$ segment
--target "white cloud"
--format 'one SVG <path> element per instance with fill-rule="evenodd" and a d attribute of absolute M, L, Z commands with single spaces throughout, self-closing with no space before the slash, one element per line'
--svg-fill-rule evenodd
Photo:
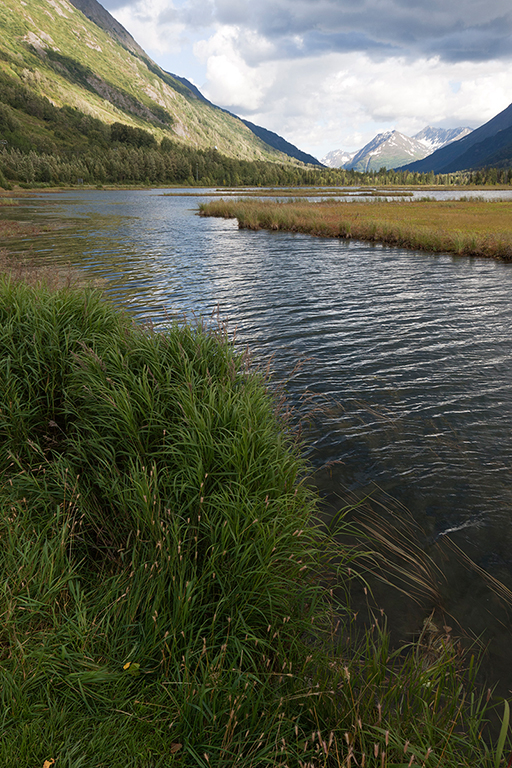
<path fill-rule="evenodd" d="M 277 133 L 318 158 L 335 148 L 355 150 L 384 130 L 396 129 L 411 135 L 429 124 L 451 127 L 462 125 L 479 126 L 509 105 L 512 70 L 512 8 L 508 0 L 409 0 L 252 0 L 135 0 L 115 9 L 115 16 L 164 69 L 194 80 L 208 99 Z M 105 0 L 113 6 L 122 0 Z"/>
<path fill-rule="evenodd" d="M 378 132 L 395 128 L 411 136 L 429 124 L 451 127 L 462 125 L 477 127 L 508 106 L 510 98 L 509 84 L 512 74 L 512 63 L 505 68 L 502 61 L 446 65 L 437 58 L 409 61 L 402 59 L 390 59 L 377 63 L 365 55 L 331 54 L 330 56 L 280 63 L 273 85 L 264 86 L 264 95 L 260 99 L 261 107 L 250 115 L 251 120 L 279 133 L 302 149 L 318 157 L 335 148 L 358 149 Z M 460 81 L 460 88 L 454 94 L 452 81 Z"/>
<path fill-rule="evenodd" d="M 136 2 L 124 5 L 116 9 L 115 14 L 116 19 L 131 33 L 142 48 L 147 51 L 151 50 L 154 56 L 172 53 L 176 54 L 181 51 L 186 37 L 186 26 L 180 19 L 177 11 L 169 0 L 136 0 Z"/>
<path fill-rule="evenodd" d="M 265 47 L 265 42 L 256 35 L 241 35 L 238 27 L 226 26 L 219 29 L 210 39 L 201 41 L 194 45 L 194 53 L 206 65 L 206 83 L 203 90 L 206 96 L 213 102 L 228 108 L 252 112 L 261 108 L 266 93 L 273 83 L 275 66 L 271 64 L 252 66 L 246 62 L 241 51 L 252 37 L 255 50 Z"/>

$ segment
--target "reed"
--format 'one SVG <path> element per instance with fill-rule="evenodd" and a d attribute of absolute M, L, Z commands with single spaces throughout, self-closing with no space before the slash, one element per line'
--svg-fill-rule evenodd
<path fill-rule="evenodd" d="M 511 749 L 505 726 L 496 745 L 482 737 L 490 706 L 473 685 L 475 661 L 461 655 L 456 641 L 433 641 L 434 629 L 426 627 L 417 642 L 392 651 L 382 615 L 377 611 L 367 632 L 358 629 L 346 595 L 358 569 L 358 549 L 337 543 L 339 535 L 352 532 L 343 514 L 332 533 L 316 522 L 318 500 L 305 481 L 307 470 L 298 444 L 264 376 L 233 350 L 222 328 L 173 324 L 165 334 L 136 326 L 93 291 L 51 290 L 5 279 L 0 286 L 0 586 L 0 659 L 2 718 L 0 756 L 6 764 L 136 768 L 166 766 L 319 766 L 393 768 L 404 766 L 500 766 Z"/>
<path fill-rule="evenodd" d="M 239 228 L 281 230 L 327 237 L 347 237 L 417 250 L 452 253 L 457 255 L 487 257 L 508 261 L 512 260 L 512 202 L 475 200 L 435 201 L 427 198 L 421 201 L 327 202 L 315 203 L 302 201 L 216 200 L 200 206 L 200 215 L 239 219 Z"/>

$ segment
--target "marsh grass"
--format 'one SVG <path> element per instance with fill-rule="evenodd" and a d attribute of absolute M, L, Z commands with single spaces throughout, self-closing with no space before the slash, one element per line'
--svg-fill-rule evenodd
<path fill-rule="evenodd" d="M 57 266 L 35 256 L 31 249 L 17 250 L 17 242 L 26 238 L 34 238 L 42 234 L 64 226 L 63 222 L 58 222 L 47 223 L 43 226 L 29 222 L 5 219 L 0 221 L 0 239 L 8 246 L 0 248 L 0 275 L 8 275 L 12 282 L 22 282 L 33 285 L 43 285 L 54 290 L 60 288 L 85 286 L 86 282 L 81 272 L 70 265 L 63 265 Z M 18 206 L 18 200 L 0 197 L 0 206 Z M 101 281 L 93 281 L 93 285 L 99 286 Z"/>
<path fill-rule="evenodd" d="M 316 522 L 317 499 L 304 481 L 306 470 L 299 447 L 263 374 L 251 369 L 247 357 L 234 352 L 222 329 L 176 323 L 164 334 L 136 326 L 93 291 L 51 290 L 5 279 L 0 287 L 0 497 L 0 591 L 1 757 L 5 764 L 42 766 L 46 760 L 68 767 L 263 766 L 400 768 L 404 766 L 492 766 L 511 750 L 507 732 L 496 748 L 484 738 L 487 700 L 473 687 L 475 660 L 460 656 L 455 643 L 439 643 L 425 662 L 424 640 L 391 650 L 383 616 L 375 614 L 371 628 L 361 633 L 346 598 L 358 566 L 358 549 L 337 543 L 336 537 L 351 530 L 342 514 L 332 535 Z"/>
<path fill-rule="evenodd" d="M 201 215 L 237 218 L 240 228 L 289 231 L 327 237 L 353 238 L 407 248 L 435 252 L 446 252 L 464 256 L 480 256 L 512 261 L 512 203 L 503 201 L 462 200 L 434 201 L 427 198 L 420 201 L 335 202 L 327 201 L 321 203 L 268 201 L 226 200 L 213 201 L 200 206 Z"/>
<path fill-rule="evenodd" d="M 36 225 L 26 222 L 22 222 L 10 220 L 0 221 L 0 237 L 7 238 L 32 237 L 41 233 L 43 230 Z"/>
<path fill-rule="evenodd" d="M 90 285 L 101 286 L 101 280 L 89 281 L 84 279 L 83 273 L 69 265 L 58 265 L 47 263 L 40 259 L 33 257 L 30 252 L 14 252 L 6 248 L 0 248 L 0 274 L 6 276 L 14 283 L 22 282 L 28 285 L 45 287 L 53 290 Z"/>

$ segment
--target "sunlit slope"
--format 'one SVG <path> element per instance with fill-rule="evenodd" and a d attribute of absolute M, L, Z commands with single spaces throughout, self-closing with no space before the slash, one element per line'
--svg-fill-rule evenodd
<path fill-rule="evenodd" d="M 122 122 L 149 130 L 159 139 L 166 136 L 197 148 L 217 147 L 222 154 L 243 159 L 260 159 L 288 162 L 290 158 L 274 150 L 259 139 L 238 119 L 201 101 L 184 85 L 163 71 L 150 59 L 135 49 L 130 51 L 65 0 L 2 0 L 0 7 L 0 69 L 38 94 L 46 97 L 58 107 L 68 105 L 108 123 Z"/>

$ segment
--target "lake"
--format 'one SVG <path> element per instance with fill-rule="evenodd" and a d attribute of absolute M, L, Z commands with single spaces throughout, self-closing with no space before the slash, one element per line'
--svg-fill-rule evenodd
<path fill-rule="evenodd" d="M 397 639 L 409 640 L 434 607 L 449 625 L 492 643 L 484 672 L 507 689 L 512 685 L 509 661 L 508 589 L 512 589 L 512 489 L 509 476 L 512 454 L 512 264 L 290 234 L 239 230 L 236 221 L 198 217 L 197 207 L 210 193 L 164 195 L 171 190 L 93 191 L 79 190 L 55 194 L 33 192 L 15 209 L 0 209 L 1 217 L 64 224 L 55 230 L 13 242 L 13 249 L 30 253 L 43 263 L 70 264 L 89 278 L 102 280 L 107 294 L 136 318 L 164 328 L 176 314 L 209 317 L 218 313 L 240 345 L 250 347 L 256 360 L 270 366 L 277 381 L 286 381 L 286 393 L 298 419 L 310 417 L 304 429 L 313 479 L 322 497 L 326 515 L 333 514 L 350 500 L 365 499 L 360 514 L 376 513 L 392 544 L 405 526 L 415 543 L 415 558 L 432 558 L 432 593 L 417 604 L 376 585 L 376 599 L 386 608 Z M 451 542 L 466 554 L 457 554 Z"/>

